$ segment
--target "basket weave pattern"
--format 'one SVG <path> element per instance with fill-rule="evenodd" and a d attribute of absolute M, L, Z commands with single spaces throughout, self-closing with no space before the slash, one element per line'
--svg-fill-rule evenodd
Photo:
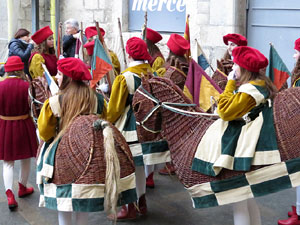
<path fill-rule="evenodd" d="M 106 163 L 104 154 L 103 137 L 102 130 L 96 131 L 93 127 L 93 122 L 100 118 L 94 115 L 90 115 L 86 116 L 78 116 L 66 131 L 60 142 L 56 152 L 55 161 L 54 173 L 52 182 L 58 185 L 71 183 L 82 184 L 105 184 L 105 179 Z M 127 176 L 134 172 L 134 166 L 132 156 L 129 148 L 122 134 L 113 126 L 115 145 L 120 163 L 121 172 L 120 177 L 122 178 Z M 89 164 L 88 163 L 90 156 L 91 150 L 92 148 L 92 158 Z"/>
<path fill-rule="evenodd" d="M 207 176 L 191 170 L 192 161 L 194 157 L 197 147 L 201 139 L 208 128 L 214 121 L 208 117 L 200 116 L 194 117 L 190 117 L 175 113 L 165 109 L 160 109 L 162 114 L 163 128 L 163 136 L 167 139 L 171 153 L 172 162 L 173 162 L 178 176 L 181 182 L 187 187 L 208 182 L 225 179 L 244 174 L 244 172 L 223 169 L 221 173 L 216 177 Z M 300 88 L 295 88 L 286 90 L 281 93 L 275 98 L 274 107 L 274 118 L 279 150 L 282 161 L 300 157 L 299 140 L 300 132 L 298 124 L 300 120 Z M 192 103 L 184 95 L 181 90 L 168 79 L 156 77 L 148 81 L 143 81 L 143 87 L 150 85 L 150 89 L 153 96 L 163 102 Z M 201 110 L 193 107 L 178 107 L 188 111 L 199 111 Z M 264 167 L 262 166 L 252 166 L 251 171 Z M 141 118 L 146 115 L 138 115 Z M 147 101 L 145 97 L 143 101 Z"/>
<path fill-rule="evenodd" d="M 169 78 L 171 80 L 182 90 L 183 90 L 185 83 L 186 79 L 186 75 L 182 71 L 175 67 L 171 66 L 167 69 L 167 70 L 164 76 L 165 78 Z"/>
<path fill-rule="evenodd" d="M 277 95 L 274 101 L 274 116 L 275 126 L 277 137 L 278 146 L 280 150 L 281 158 L 283 161 L 294 158 L 300 157 L 299 151 L 300 149 L 299 139 L 300 135 L 299 123 L 300 119 L 300 86 L 295 88 L 290 88 L 285 90 L 281 92 Z"/>

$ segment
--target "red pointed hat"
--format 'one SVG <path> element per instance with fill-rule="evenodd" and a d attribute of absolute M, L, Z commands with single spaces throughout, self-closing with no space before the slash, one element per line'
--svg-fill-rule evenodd
<path fill-rule="evenodd" d="M 295 41 L 295 45 L 294 49 L 298 50 L 299 52 L 300 50 L 300 38 L 299 38 Z"/>
<path fill-rule="evenodd" d="M 261 52 L 254 48 L 247 46 L 241 46 L 234 48 L 234 49 L 232 53 L 233 58 L 233 62 L 246 69 L 252 72 L 259 72 L 259 70 L 264 68 L 268 66 L 268 60 Z"/>
<path fill-rule="evenodd" d="M 35 32 L 31 37 L 31 38 L 36 44 L 40 44 L 41 43 L 49 37 L 49 36 L 53 34 L 53 33 L 49 26 L 45 26 L 47 27 L 44 27 Z"/>
<path fill-rule="evenodd" d="M 234 43 L 239 46 L 247 46 L 247 39 L 243 36 L 239 34 L 233 33 L 232 34 L 228 34 L 224 36 L 223 35 L 223 40 L 226 45 L 228 45 L 228 41 L 230 41 Z"/>
<path fill-rule="evenodd" d="M 7 60 L 7 61 L 4 66 L 5 72 L 19 71 L 24 69 L 24 64 L 19 56 L 10 56 Z"/>
<path fill-rule="evenodd" d="M 161 39 L 162 41 L 162 36 L 156 31 L 149 28 L 147 28 L 146 37 L 147 39 L 154 43 L 156 43 L 160 41 Z"/>
<path fill-rule="evenodd" d="M 64 74 L 65 75 L 73 79 L 73 80 L 77 80 L 81 81 L 86 80 L 90 80 L 93 78 L 92 77 L 86 65 L 79 59 L 71 57 L 67 57 L 69 58 L 64 58 L 59 60 L 57 63 L 58 70 Z"/>
<path fill-rule="evenodd" d="M 95 42 L 95 40 L 92 41 L 87 43 L 83 46 L 86 48 L 86 49 L 89 56 L 93 55 L 94 46 Z"/>
<path fill-rule="evenodd" d="M 171 34 L 169 39 L 167 43 L 167 45 L 171 51 L 175 54 L 179 56 L 183 56 L 187 51 L 188 50 L 190 49 L 190 45 L 188 41 L 183 37 L 177 34 Z"/>
<path fill-rule="evenodd" d="M 97 31 L 96 26 L 89 26 L 91 27 L 87 27 L 85 30 L 85 35 L 87 38 L 88 40 L 91 36 L 92 37 L 98 34 Z M 100 32 L 103 37 L 105 36 L 105 32 L 103 28 L 99 28 L 100 30 Z"/>
<path fill-rule="evenodd" d="M 146 43 L 141 38 L 135 37 L 133 37 L 129 39 L 126 44 L 126 51 L 133 59 L 138 60 L 146 60 L 150 61 L 152 58 L 149 53 L 148 50 Z"/>

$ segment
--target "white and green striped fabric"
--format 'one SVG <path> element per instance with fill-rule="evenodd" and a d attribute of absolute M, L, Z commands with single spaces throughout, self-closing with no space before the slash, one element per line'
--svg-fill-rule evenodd
<path fill-rule="evenodd" d="M 37 182 L 40 192 L 40 197 L 39 206 L 55 210 L 64 211 L 92 212 L 101 211 L 104 209 L 104 200 L 105 184 L 73 184 L 75 183 L 59 185 L 50 182 L 53 175 L 54 167 L 56 150 L 59 143 L 59 139 L 51 149 L 47 147 L 50 145 L 46 143 L 43 147 L 37 161 Z M 136 191 L 135 173 L 133 173 L 128 176 L 121 178 L 119 190 L 120 194 L 119 196 L 118 205 L 124 205 L 133 202 L 137 200 Z"/>
<path fill-rule="evenodd" d="M 104 202 L 105 184 L 73 184 L 56 185 L 52 183 L 45 183 L 39 184 L 40 196 L 39 206 L 44 207 L 55 210 L 62 211 L 66 211 L 89 212 L 104 211 Z M 137 200 L 136 194 L 135 183 L 135 175 L 133 172 L 130 176 L 125 177 L 120 180 L 120 193 L 118 203 L 119 206 L 127 204 L 133 202 Z"/>
<path fill-rule="evenodd" d="M 252 165 L 269 165 L 281 162 L 281 158 L 278 149 L 273 117 L 273 109 L 265 100 L 268 95 L 266 89 L 251 84 L 241 85 L 239 92 L 244 92 L 252 96 L 256 101 L 257 106 L 246 115 L 248 118 L 246 123 L 245 120 L 224 121 L 220 119 L 216 121 L 209 127 L 198 145 L 192 164 L 192 170 L 211 176 L 217 176 L 222 170 L 224 168 L 231 170 L 242 171 L 249 171 Z"/>
<path fill-rule="evenodd" d="M 286 189 L 299 186 L 300 184 L 300 158 L 294 159 L 268 166 L 262 168 L 254 171 L 248 172 L 242 175 L 222 180 L 217 180 L 192 186 L 187 189 L 192 199 L 194 208 L 205 208 L 223 205 L 241 201 L 251 198 L 258 197 L 277 192 Z"/>

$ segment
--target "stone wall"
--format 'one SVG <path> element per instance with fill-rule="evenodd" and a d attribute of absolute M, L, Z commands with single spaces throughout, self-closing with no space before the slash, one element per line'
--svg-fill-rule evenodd
<path fill-rule="evenodd" d="M 222 36 L 228 33 L 236 32 L 245 35 L 246 27 L 246 0 L 186 0 L 187 4 L 187 13 L 190 14 L 190 33 L 191 39 L 192 55 L 196 56 L 196 43 L 195 39 L 197 39 L 215 69 L 216 66 L 216 59 L 221 58 L 225 52 L 226 48 L 222 40 Z M 136 33 L 128 32 L 128 0 L 60 0 L 60 15 L 61 21 L 65 21 L 70 18 L 74 18 L 83 23 L 83 28 L 94 24 L 94 20 L 98 21 L 100 26 L 104 28 L 106 32 L 105 39 L 108 47 L 114 51 L 118 56 L 123 67 L 123 58 L 120 41 L 118 23 L 118 17 L 121 19 L 124 43 L 132 36 L 140 36 L 140 33 Z M 31 30 L 31 0 L 14 0 L 18 2 L 18 27 L 24 27 Z M 47 12 L 47 8 L 49 4 L 49 0 L 40 0 L 40 27 L 50 24 Z M 169 53 L 166 44 L 170 34 L 162 34 L 163 40 L 158 44 L 165 56 Z M 0 31 L 6 29 L 4 24 L 4 28 L 0 26 Z M 5 17 L 0 21 L 5 21 Z"/>

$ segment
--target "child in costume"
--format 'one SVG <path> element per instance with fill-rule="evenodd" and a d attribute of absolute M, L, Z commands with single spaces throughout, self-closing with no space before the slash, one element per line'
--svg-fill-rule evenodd
<path fill-rule="evenodd" d="M 38 144 L 34 123 L 30 115 L 30 107 L 28 101 L 28 93 L 29 83 L 23 79 L 25 78 L 24 68 L 24 64 L 19 56 L 10 56 L 4 66 L 7 77 L 5 80 L 0 82 L 0 160 L 3 160 L 3 177 L 9 209 L 12 210 L 18 206 L 13 193 L 13 173 L 15 160 L 20 160 L 21 166 L 19 180 L 19 186 L 18 197 L 24 197 L 33 193 L 34 191 L 33 187 L 27 188 L 26 186 L 30 171 L 30 164 L 31 158 L 36 156 Z"/>

